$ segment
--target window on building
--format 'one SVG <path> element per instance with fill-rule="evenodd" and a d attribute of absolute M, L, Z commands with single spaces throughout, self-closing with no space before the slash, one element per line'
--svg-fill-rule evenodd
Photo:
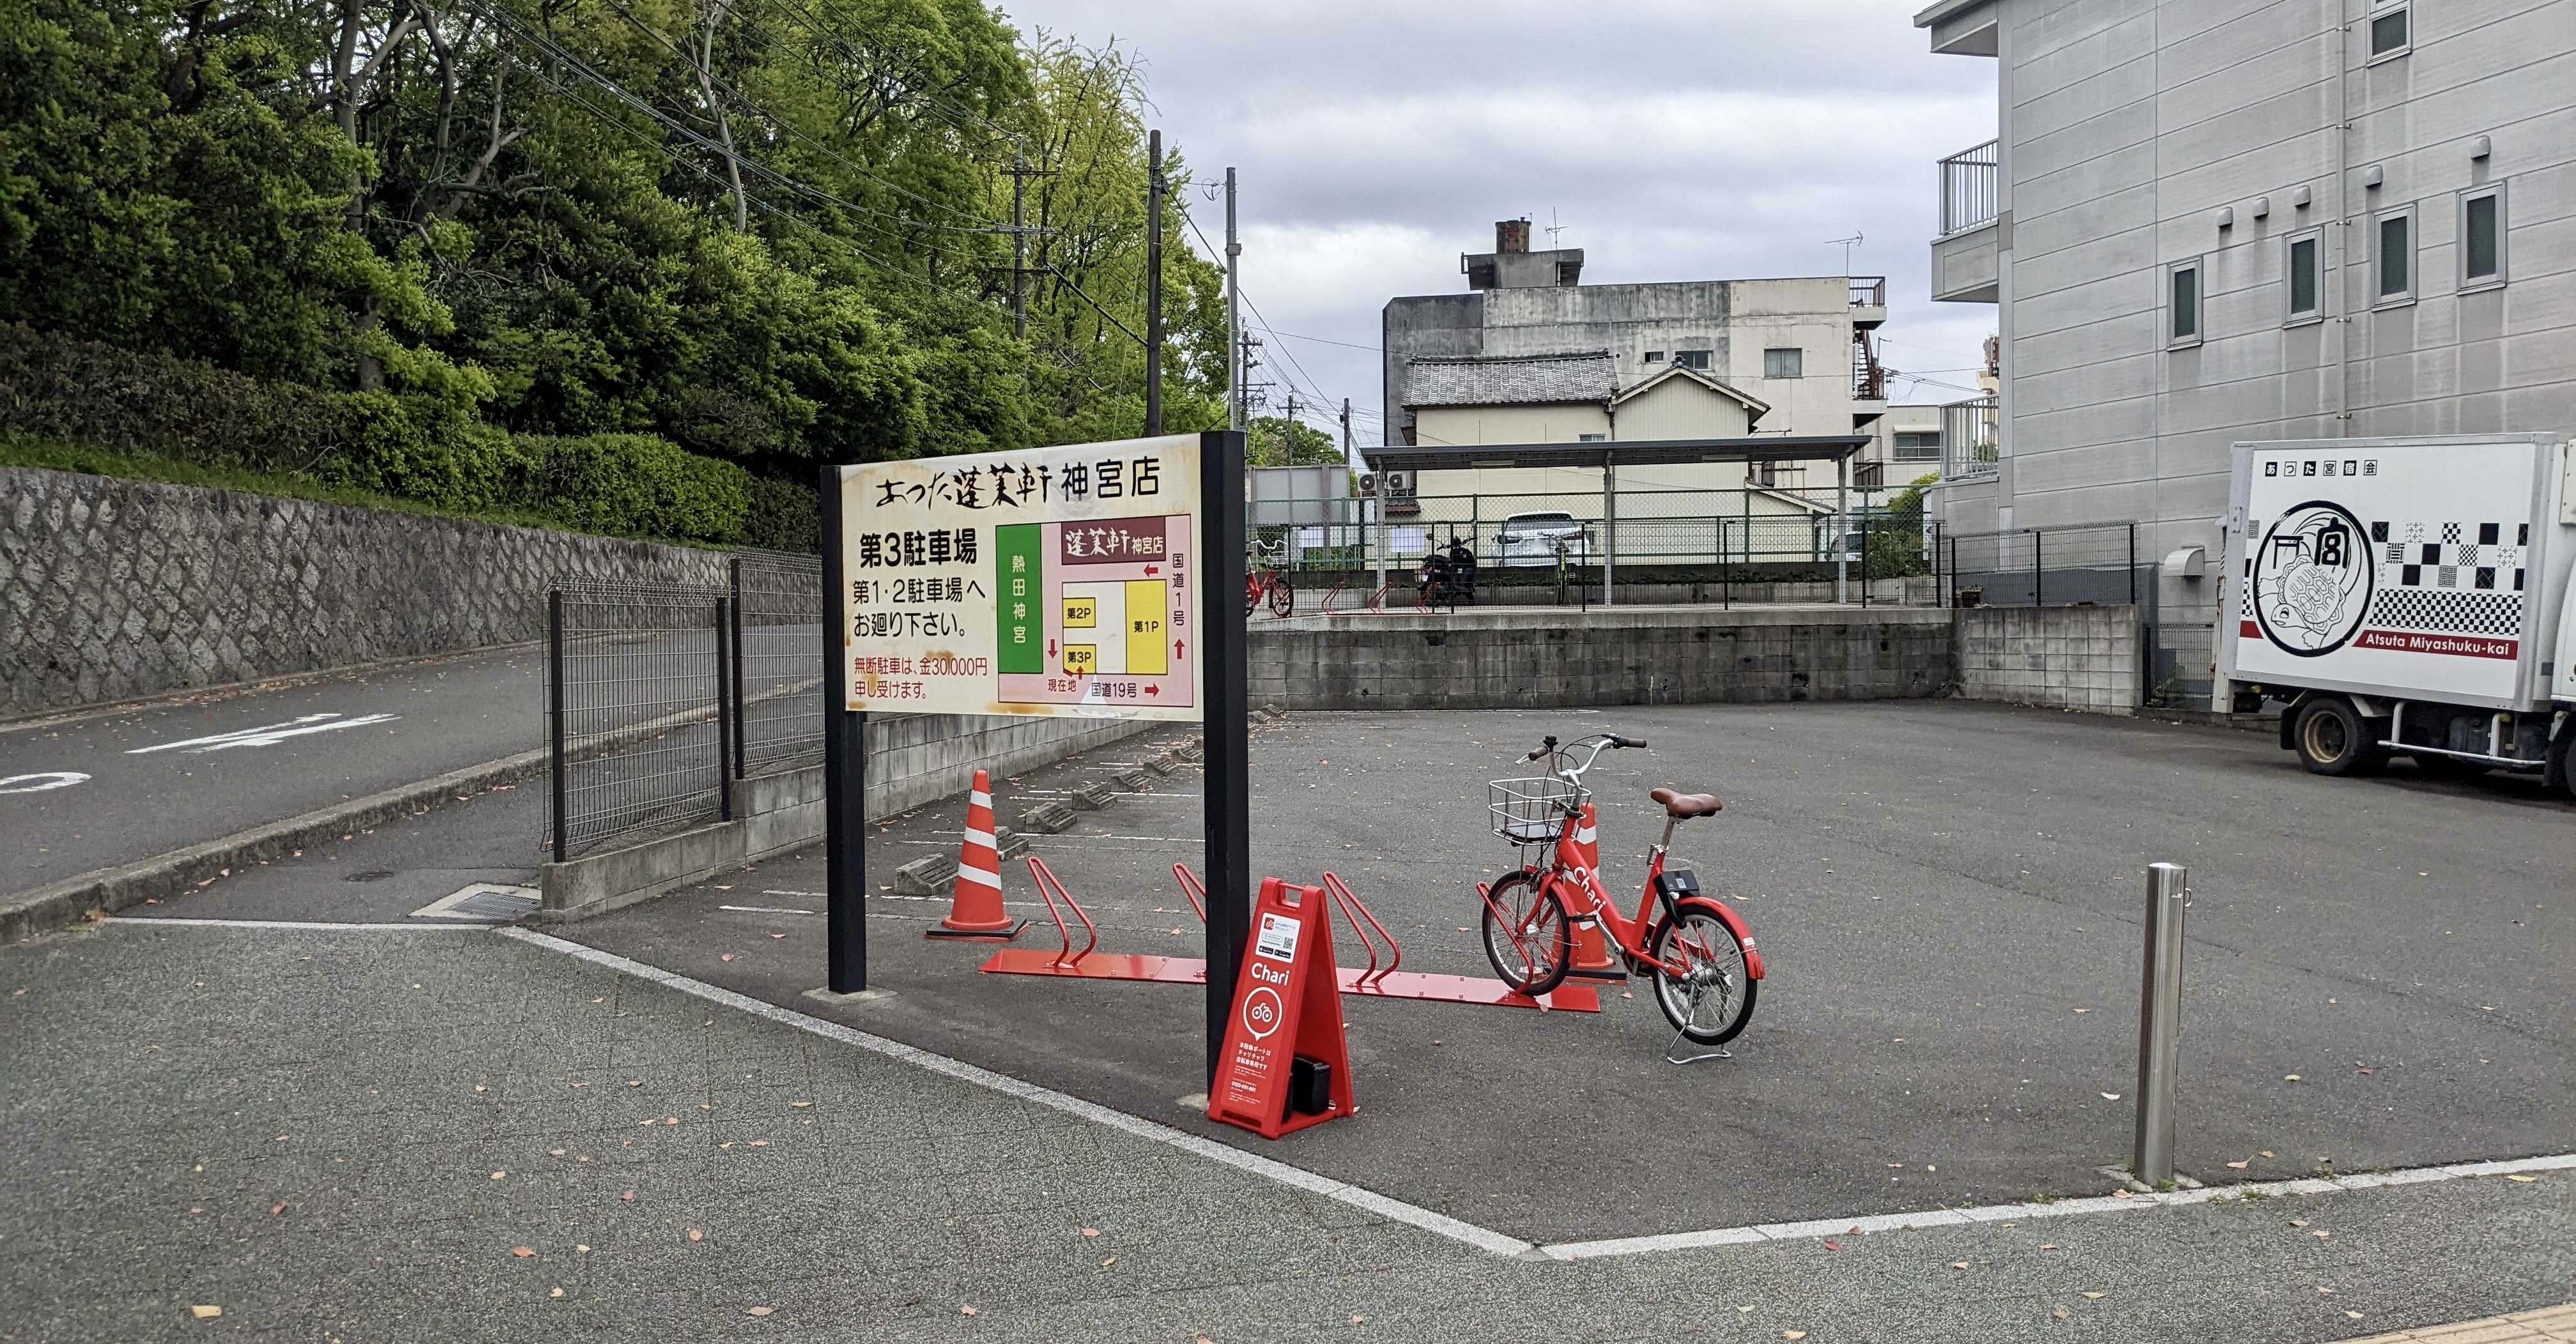
<path fill-rule="evenodd" d="M 1901 462 L 1922 461 L 1940 461 L 1942 437 L 1938 431 L 1899 431 L 1894 436 L 1893 459 Z"/>
<path fill-rule="evenodd" d="M 2459 224 L 2461 267 L 2460 284 L 2464 290 L 2502 285 L 2507 277 L 2506 234 L 2506 190 L 2502 182 L 2462 193 Z"/>
<path fill-rule="evenodd" d="M 1673 351 L 1673 362 L 1683 368 L 1705 372 L 1711 368 L 1712 351 L 1705 349 L 1690 350 L 1686 349 Z"/>
<path fill-rule="evenodd" d="M 1604 433 L 1580 433 L 1577 441 L 1586 443 L 1595 442 L 1605 442 L 1609 437 Z"/>
<path fill-rule="evenodd" d="M 1794 379 L 1803 377 L 1803 350 L 1799 348 L 1769 348 L 1764 351 L 1764 378 L 1769 379 Z"/>
<path fill-rule="evenodd" d="M 1664 358 L 1664 352 L 1660 350 L 1647 350 L 1643 356 L 1644 362 L 1650 364 L 1662 362 Z"/>
<path fill-rule="evenodd" d="M 2403 3 L 2381 5 L 2370 15 L 2368 25 L 2371 59 L 2376 60 L 2403 54 L 2411 47 L 2411 5 Z"/>
<path fill-rule="evenodd" d="M 1876 490 L 1884 487 L 1884 463 L 1872 462 L 1857 462 L 1852 469 L 1851 482 L 1853 487 L 1865 490 Z"/>
<path fill-rule="evenodd" d="M 2196 260 L 2172 265 L 2168 271 L 2168 348 L 2198 345 L 2202 341 L 2201 288 L 2200 263 Z"/>
<path fill-rule="evenodd" d="M 2294 235 L 2285 240 L 2285 257 L 2286 323 L 2295 324 L 2318 320 L 2322 315 L 2322 257 L 2323 231 L 2318 230 Z"/>
<path fill-rule="evenodd" d="M 2414 272 L 2415 248 L 2414 211 L 2411 206 L 2376 216 L 2374 224 L 2373 290 L 2377 304 L 2398 304 L 2412 301 L 2414 297 Z"/>

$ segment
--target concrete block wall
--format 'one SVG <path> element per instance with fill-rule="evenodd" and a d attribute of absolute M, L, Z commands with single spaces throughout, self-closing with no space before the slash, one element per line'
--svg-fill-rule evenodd
<path fill-rule="evenodd" d="M 969 789 L 975 769 L 986 769 L 995 781 L 1110 742 L 1161 727 L 1159 722 L 1069 717 L 988 718 L 951 715 L 870 715 L 865 731 L 868 753 L 866 791 L 869 817 L 889 816 Z"/>
<path fill-rule="evenodd" d="M 2138 607 L 2124 605 L 2091 607 L 1969 608 L 1955 612 L 1959 687 L 1964 698 L 2118 714 L 2136 713 L 2141 690 L 2140 619 Z"/>
<path fill-rule="evenodd" d="M 0 716 L 20 715 L 212 685 L 537 639 L 545 634 L 545 592 L 560 580 L 611 579 L 645 583 L 722 583 L 725 557 L 687 548 L 216 490 L 22 468 L 0 468 Z"/>
<path fill-rule="evenodd" d="M 1910 698 L 1942 695 L 1954 680 L 1952 616 L 1943 610 L 1880 608 L 1743 610 L 1613 608 L 1542 624 L 1529 614 L 1491 611 L 1314 618 L 1255 623 L 1250 641 L 1251 703 L 1289 709 L 1419 709 Z"/>

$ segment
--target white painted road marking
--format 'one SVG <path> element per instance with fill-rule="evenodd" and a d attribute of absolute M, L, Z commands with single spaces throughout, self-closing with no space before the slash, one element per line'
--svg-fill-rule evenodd
<path fill-rule="evenodd" d="M 288 738 L 391 721 L 400 716 L 376 713 L 347 719 L 335 712 L 304 716 L 282 723 L 130 750 L 125 754 L 143 754 L 180 749 L 201 753 L 236 747 L 273 745 Z"/>
<path fill-rule="evenodd" d="M 0 794 L 18 794 L 42 792 L 76 785 L 88 781 L 92 776 L 77 772 L 62 771 L 25 774 L 0 779 Z"/>

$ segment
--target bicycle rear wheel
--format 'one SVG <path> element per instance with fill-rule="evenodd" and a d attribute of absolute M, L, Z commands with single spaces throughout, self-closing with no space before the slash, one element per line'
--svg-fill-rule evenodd
<path fill-rule="evenodd" d="M 1685 900 L 1676 917 L 1659 923 L 1649 937 L 1649 950 L 1659 964 L 1654 975 L 1657 1003 L 1669 1022 L 1694 1043 L 1720 1045 L 1738 1035 L 1750 1019 L 1759 986 L 1749 975 L 1744 952 L 1732 930 L 1710 905 Z M 1679 973 L 1666 969 L 1667 965 L 1683 967 Z"/>
<path fill-rule="evenodd" d="M 1294 606 L 1294 590 L 1290 581 L 1283 575 L 1272 579 L 1268 596 L 1268 604 L 1275 617 L 1286 617 L 1292 613 Z"/>
<path fill-rule="evenodd" d="M 1504 876 L 1489 889 L 1481 920 L 1482 940 L 1489 959 L 1501 981 L 1533 999 L 1547 994 L 1562 982 L 1571 966 L 1572 929 L 1557 898 L 1542 889 L 1536 875 L 1524 869 Z"/>

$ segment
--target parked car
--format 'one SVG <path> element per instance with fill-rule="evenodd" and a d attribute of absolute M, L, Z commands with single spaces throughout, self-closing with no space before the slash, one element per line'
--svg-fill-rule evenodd
<path fill-rule="evenodd" d="M 1551 567 L 1556 564 L 1561 544 L 1569 563 L 1585 563 L 1591 542 L 1586 526 L 1565 512 L 1534 512 L 1510 515 L 1503 521 L 1497 540 L 1497 565 L 1503 567 Z"/>

